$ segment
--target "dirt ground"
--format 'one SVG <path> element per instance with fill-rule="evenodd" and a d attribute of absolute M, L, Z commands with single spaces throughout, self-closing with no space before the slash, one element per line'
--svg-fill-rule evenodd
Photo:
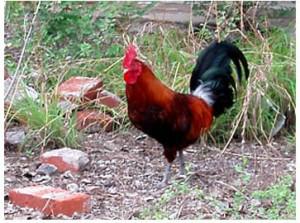
<path fill-rule="evenodd" d="M 171 186 L 158 190 L 157 185 L 162 178 L 162 172 L 164 168 L 164 160 L 161 146 L 150 138 L 135 130 L 124 133 L 99 133 L 86 136 L 82 150 L 89 154 L 91 162 L 87 169 L 77 175 L 67 172 L 63 174 L 58 173 L 49 177 L 39 175 L 35 172 L 39 165 L 38 150 L 32 158 L 5 148 L 5 194 L 4 213 L 6 219 L 50 219 L 54 217 L 43 215 L 28 208 L 22 208 L 12 205 L 8 199 L 8 190 L 13 188 L 39 184 L 60 187 L 66 189 L 67 185 L 74 183 L 78 185 L 78 190 L 90 194 L 92 198 L 92 212 L 87 214 L 75 214 L 72 219 L 134 219 L 141 218 L 143 213 L 152 208 L 160 201 L 161 197 Z M 186 178 L 178 178 L 178 161 L 173 166 L 171 183 L 184 182 L 190 190 L 186 193 L 176 195 L 166 203 L 162 203 L 164 209 L 168 214 L 167 218 L 173 219 L 230 218 L 227 213 L 211 205 L 208 200 L 213 197 L 229 207 L 233 204 L 233 194 L 242 190 L 244 194 L 249 195 L 252 191 L 261 190 L 273 184 L 279 177 L 287 174 L 295 176 L 295 146 L 280 141 L 264 146 L 246 143 L 244 147 L 239 143 L 232 143 L 227 149 L 224 154 L 220 155 L 221 148 L 202 146 L 198 142 L 184 151 L 188 172 Z M 243 184 L 241 172 L 236 171 L 236 165 L 244 165 L 245 170 L 251 177 L 247 184 Z M 240 214 L 246 218 L 253 215 L 247 211 L 246 204 L 240 207 Z M 195 191 L 203 191 L 203 198 L 197 198 Z M 59 216 L 54 219 L 67 219 L 67 216 Z"/>

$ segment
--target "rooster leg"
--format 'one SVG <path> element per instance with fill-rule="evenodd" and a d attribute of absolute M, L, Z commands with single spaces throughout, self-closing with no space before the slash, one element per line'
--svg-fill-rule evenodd
<path fill-rule="evenodd" d="M 184 176 L 185 174 L 185 164 L 184 160 L 183 151 L 181 150 L 179 150 L 179 156 L 180 170 L 179 171 L 181 172 L 179 172 L 181 176 Z"/>
<path fill-rule="evenodd" d="M 167 161 L 165 168 L 163 179 L 161 183 L 159 183 L 158 187 L 165 187 L 167 185 L 171 175 L 171 168 L 172 164 L 176 157 L 176 148 L 164 148 L 164 156 L 166 157 Z"/>
<path fill-rule="evenodd" d="M 170 178 L 171 172 L 171 167 L 172 163 L 167 163 L 165 167 L 165 169 L 163 179 L 158 185 L 159 188 L 163 188 L 163 187 L 167 186 L 168 182 Z"/>

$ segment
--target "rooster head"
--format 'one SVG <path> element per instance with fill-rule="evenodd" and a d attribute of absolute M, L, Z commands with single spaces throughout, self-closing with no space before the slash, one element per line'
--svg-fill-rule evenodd
<path fill-rule="evenodd" d="M 142 67 L 141 63 L 137 58 L 137 48 L 135 45 L 131 44 L 127 47 L 125 54 L 122 65 L 123 65 L 124 73 L 124 79 L 127 85 L 128 84 L 133 84 L 137 82 L 138 76 L 140 76 L 142 72 Z"/>

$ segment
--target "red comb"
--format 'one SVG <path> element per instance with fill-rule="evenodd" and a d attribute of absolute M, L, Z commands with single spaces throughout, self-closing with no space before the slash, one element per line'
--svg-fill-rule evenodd
<path fill-rule="evenodd" d="M 131 44 L 129 45 L 128 45 L 125 55 L 123 62 L 123 68 L 129 69 L 131 64 L 133 60 L 134 59 L 135 59 L 137 55 L 136 46 L 132 44 Z"/>

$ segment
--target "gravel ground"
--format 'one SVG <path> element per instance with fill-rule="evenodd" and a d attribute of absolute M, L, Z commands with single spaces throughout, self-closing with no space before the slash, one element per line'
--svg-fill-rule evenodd
<path fill-rule="evenodd" d="M 29 157 L 22 153 L 18 153 L 9 148 L 5 148 L 5 194 L 4 213 L 6 219 L 69 219 L 65 216 L 45 216 L 37 211 L 27 208 L 21 208 L 11 204 L 7 196 L 9 189 L 13 188 L 39 184 L 60 187 L 66 189 L 72 185 L 80 191 L 92 195 L 92 213 L 84 214 L 76 214 L 70 219 L 127 219 L 150 218 L 188 219 L 234 218 L 235 217 L 224 210 L 234 205 L 233 197 L 235 193 L 243 191 L 247 198 L 254 190 L 263 190 L 277 181 L 280 177 L 288 174 L 295 177 L 295 146 L 278 140 L 269 145 L 263 146 L 253 143 L 247 143 L 243 146 L 239 143 L 232 143 L 221 156 L 220 148 L 209 146 L 204 146 L 199 143 L 194 144 L 185 150 L 185 155 L 188 173 L 183 179 L 178 176 L 178 161 L 173 166 L 171 185 L 162 189 L 158 189 L 157 185 L 162 178 L 162 172 L 164 168 L 164 160 L 161 146 L 153 140 L 137 131 L 133 130 L 125 133 L 106 133 L 86 135 L 85 142 L 81 149 L 89 154 L 91 162 L 87 169 L 78 175 L 67 172 L 50 176 L 41 176 L 36 173 L 36 169 L 40 164 L 37 151 L 33 157 Z M 263 218 L 258 215 L 253 216 L 247 207 L 254 200 L 246 200 L 239 208 L 239 214 L 245 218 Z M 246 184 L 243 180 L 244 176 L 250 176 Z M 237 170 L 237 166 L 244 166 L 242 172 Z M 219 205 L 211 205 L 214 199 Z M 162 201 L 169 195 L 167 202 Z M 257 206 L 264 205 L 258 202 Z"/>

